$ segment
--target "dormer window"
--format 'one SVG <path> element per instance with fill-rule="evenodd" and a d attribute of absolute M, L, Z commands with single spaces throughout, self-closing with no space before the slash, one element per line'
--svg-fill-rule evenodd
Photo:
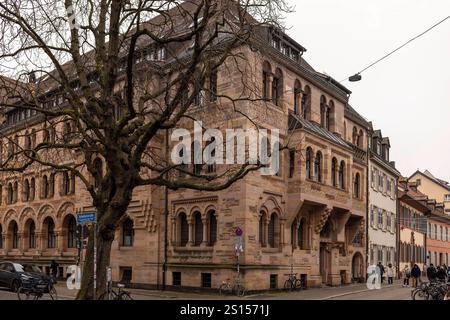
<path fill-rule="evenodd" d="M 385 150 L 384 159 L 387 161 L 389 161 L 389 147 L 387 146 L 386 145 Z"/>
<path fill-rule="evenodd" d="M 278 38 L 274 37 L 272 39 L 272 45 L 275 49 L 280 50 L 280 40 Z"/>
<path fill-rule="evenodd" d="M 376 147 L 377 149 L 376 148 L 376 153 L 381 156 L 382 152 L 382 150 L 381 141 L 377 139 Z"/>

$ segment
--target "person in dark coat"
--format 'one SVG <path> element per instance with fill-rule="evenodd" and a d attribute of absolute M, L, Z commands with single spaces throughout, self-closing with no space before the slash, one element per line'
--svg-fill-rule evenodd
<path fill-rule="evenodd" d="M 443 282 L 445 282 L 447 277 L 447 275 L 445 269 L 442 267 L 438 266 L 436 275 L 437 279 Z"/>
<path fill-rule="evenodd" d="M 435 281 L 436 279 L 437 272 L 433 264 L 430 264 L 426 271 L 428 280 L 431 282 Z"/>
<path fill-rule="evenodd" d="M 383 283 L 385 270 L 384 267 L 380 261 L 378 264 L 379 265 L 377 265 L 380 271 L 381 283 Z"/>
<path fill-rule="evenodd" d="M 52 260 L 50 267 L 52 274 L 52 275 L 55 279 L 57 276 L 59 264 L 54 260 Z"/>
<path fill-rule="evenodd" d="M 413 287 L 417 287 L 418 283 L 420 279 L 421 273 L 421 271 L 418 265 L 416 264 L 415 263 L 412 269 L 411 268 L 412 285 Z"/>

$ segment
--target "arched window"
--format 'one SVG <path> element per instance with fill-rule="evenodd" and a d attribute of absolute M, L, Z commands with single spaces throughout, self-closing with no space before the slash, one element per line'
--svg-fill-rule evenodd
<path fill-rule="evenodd" d="M 27 201 L 26 202 L 30 200 L 30 185 L 28 179 L 26 179 L 24 180 L 23 191 L 23 201 Z"/>
<path fill-rule="evenodd" d="M 280 69 L 277 69 L 273 78 L 272 83 L 272 103 L 278 106 L 283 93 L 283 75 Z"/>
<path fill-rule="evenodd" d="M 200 212 L 195 212 L 193 216 L 194 228 L 194 246 L 200 246 L 203 241 L 203 224 Z"/>
<path fill-rule="evenodd" d="M 1 223 L 0 226 L 0 249 L 3 249 L 3 235 L 2 237 L 3 231 Z"/>
<path fill-rule="evenodd" d="M 202 146 L 200 142 L 198 141 L 194 141 L 191 145 L 191 149 L 192 159 L 191 163 L 193 164 L 193 174 L 196 175 L 200 175 L 202 171 L 203 164 L 202 153 Z"/>
<path fill-rule="evenodd" d="M 274 248 L 276 247 L 277 243 L 276 244 L 276 239 L 277 235 L 276 234 L 278 226 L 278 218 L 276 213 L 272 213 L 270 219 L 268 227 L 268 243 L 269 247 Z"/>
<path fill-rule="evenodd" d="M 327 130 L 332 130 L 337 131 L 335 128 L 335 106 L 333 101 L 331 99 L 329 102 L 329 107 L 328 107 L 326 116 Z"/>
<path fill-rule="evenodd" d="M 30 183 L 30 194 L 29 201 L 33 201 L 35 198 L 35 188 L 36 190 L 35 183 L 35 178 L 31 178 Z"/>
<path fill-rule="evenodd" d="M 216 215 L 214 210 L 211 210 L 208 214 L 208 244 L 209 246 L 213 246 L 216 243 L 217 239 L 217 222 Z"/>
<path fill-rule="evenodd" d="M 36 248 L 36 238 L 35 229 L 35 225 L 34 221 L 30 221 L 28 228 L 28 246 L 31 250 L 32 249 Z"/>
<path fill-rule="evenodd" d="M 295 238 L 297 234 L 297 230 L 298 224 L 297 226 L 298 222 L 297 219 L 294 219 L 291 226 L 291 244 L 293 249 L 297 247 L 296 238 Z"/>
<path fill-rule="evenodd" d="M 43 142 L 45 143 L 49 143 L 50 141 L 50 133 L 48 129 L 44 128 L 43 133 Z"/>
<path fill-rule="evenodd" d="M 14 196 L 13 194 L 14 192 L 12 183 L 8 183 L 7 198 L 7 202 L 8 204 L 12 204 L 14 200 Z"/>
<path fill-rule="evenodd" d="M 129 218 L 127 218 L 122 224 L 122 246 L 127 247 L 132 247 L 134 242 L 134 227 L 133 222 L 134 221 Z"/>
<path fill-rule="evenodd" d="M 267 217 L 265 212 L 261 211 L 260 213 L 259 226 L 259 241 L 261 246 L 266 246 L 265 237 L 265 225 Z"/>
<path fill-rule="evenodd" d="M 29 131 L 26 131 L 25 136 L 25 149 L 29 150 L 32 149 L 32 140 L 28 132 Z"/>
<path fill-rule="evenodd" d="M 14 182 L 13 193 L 13 201 L 15 204 L 18 200 L 18 182 L 16 181 Z"/>
<path fill-rule="evenodd" d="M 207 165 L 207 173 L 215 173 L 217 169 L 216 162 Z M 216 148 L 212 149 L 210 154 L 211 158 L 211 159 L 215 159 L 216 155 Z M 209 141 L 207 141 L 207 146 L 214 143 L 215 141 L 215 137 L 211 137 Z"/>
<path fill-rule="evenodd" d="M 77 226 L 75 217 L 73 215 L 69 215 L 67 219 L 68 219 L 67 226 L 67 247 L 70 248 L 76 248 L 77 244 L 76 245 L 77 239 L 76 230 Z"/>
<path fill-rule="evenodd" d="M 355 198 L 360 198 L 360 174 L 358 173 L 356 173 L 354 183 L 354 194 Z"/>
<path fill-rule="evenodd" d="M 31 136 L 32 148 L 35 148 L 36 146 L 36 134 L 35 129 L 32 129 L 31 132 Z"/>
<path fill-rule="evenodd" d="M 187 221 L 187 217 L 185 213 L 180 213 L 178 217 L 179 223 L 179 244 L 181 247 L 185 247 L 187 244 L 189 240 L 189 226 Z"/>
<path fill-rule="evenodd" d="M 322 182 L 322 156 L 321 152 L 317 152 L 316 155 L 314 163 L 314 175 L 315 181 L 320 182 Z"/>
<path fill-rule="evenodd" d="M 325 96 L 322 95 L 320 99 L 320 107 L 321 125 L 324 129 L 325 128 L 327 127 L 326 118 L 327 111 L 328 107 L 326 103 L 326 99 Z"/>
<path fill-rule="evenodd" d="M 47 230 L 47 248 L 55 248 L 56 246 L 56 242 L 55 225 L 53 219 L 49 217 L 47 217 L 44 222 L 44 224 Z"/>
<path fill-rule="evenodd" d="M 337 187 L 337 159 L 333 157 L 332 162 L 331 175 L 332 181 L 332 185 L 333 187 Z"/>
<path fill-rule="evenodd" d="M 93 163 L 94 172 L 93 176 L 94 180 L 94 188 L 96 188 L 96 189 L 100 187 L 103 176 L 103 164 L 101 159 L 100 158 L 96 158 Z"/>
<path fill-rule="evenodd" d="M 270 99 L 269 90 L 270 79 L 271 71 L 271 67 L 269 63 L 268 62 L 264 62 L 263 64 L 262 81 L 262 85 L 263 89 L 262 96 L 264 100 L 268 100 Z"/>
<path fill-rule="evenodd" d="M 358 146 L 359 142 L 359 138 L 357 129 L 358 128 L 354 127 L 353 128 L 352 143 L 357 146 Z"/>
<path fill-rule="evenodd" d="M 68 172 L 63 172 L 63 181 L 62 190 L 63 195 L 66 195 L 70 194 L 71 188 L 71 180 Z"/>
<path fill-rule="evenodd" d="M 293 91 L 294 97 L 294 113 L 297 114 L 301 114 L 301 97 L 300 99 L 301 93 L 301 85 L 299 81 L 300 80 L 295 80 L 294 87 L 294 93 Z"/>
<path fill-rule="evenodd" d="M 361 128 L 358 135 L 358 138 L 357 145 L 359 148 L 363 148 L 364 134 Z"/>
<path fill-rule="evenodd" d="M 309 146 L 306 151 L 306 162 L 305 160 L 306 168 L 306 178 L 308 179 L 312 179 L 312 150 Z"/>
<path fill-rule="evenodd" d="M 304 91 L 302 97 L 302 113 L 304 119 L 310 120 L 311 118 L 311 90 L 309 86 L 305 86 Z"/>
<path fill-rule="evenodd" d="M 47 177 L 47 175 L 44 175 L 42 179 L 42 189 L 43 187 L 42 197 L 45 199 L 49 197 L 49 193 L 50 185 L 49 181 Z"/>
<path fill-rule="evenodd" d="M 305 220 L 304 218 L 300 219 L 300 220 L 297 232 L 298 247 L 302 250 L 304 250 L 306 247 L 306 243 L 305 224 Z"/>
<path fill-rule="evenodd" d="M 12 248 L 14 249 L 18 249 L 19 245 L 19 241 L 18 226 L 16 222 L 14 221 L 13 220 L 12 231 Z"/>
<path fill-rule="evenodd" d="M 345 162 L 343 161 L 340 162 L 339 173 L 339 188 L 344 189 L 345 189 Z"/>

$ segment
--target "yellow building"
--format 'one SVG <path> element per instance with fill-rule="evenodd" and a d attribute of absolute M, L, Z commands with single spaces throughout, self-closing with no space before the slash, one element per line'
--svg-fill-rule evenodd
<path fill-rule="evenodd" d="M 445 213 L 450 214 L 450 184 L 442 179 L 437 178 L 433 175 L 427 170 L 423 172 L 417 170 L 409 179 L 410 182 L 416 182 L 418 190 L 423 193 L 427 195 L 429 198 L 434 199 L 438 202 L 443 202 L 445 207 Z"/>

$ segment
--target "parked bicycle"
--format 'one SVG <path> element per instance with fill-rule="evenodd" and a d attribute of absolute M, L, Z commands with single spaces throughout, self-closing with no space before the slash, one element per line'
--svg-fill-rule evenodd
<path fill-rule="evenodd" d="M 450 288 L 448 284 L 444 282 L 436 281 L 427 283 L 423 283 L 417 288 L 413 289 L 411 294 L 413 300 L 444 300 L 448 293 Z"/>
<path fill-rule="evenodd" d="M 106 292 L 101 295 L 100 294 L 99 300 L 133 300 L 129 291 L 124 290 L 125 286 L 124 284 L 118 284 L 117 286 L 118 290 L 116 291 L 113 289 L 112 284 L 109 284 Z"/>
<path fill-rule="evenodd" d="M 297 278 L 297 273 L 291 273 L 289 274 L 284 274 L 289 277 L 288 278 L 285 282 L 284 285 L 284 289 L 289 290 L 296 290 L 304 288 L 304 284 L 303 284 L 302 280 Z"/>
<path fill-rule="evenodd" d="M 44 295 L 48 295 L 51 300 L 58 300 L 56 289 L 54 286 L 54 282 L 53 280 L 47 283 L 33 279 L 28 281 L 22 281 L 21 286 L 17 289 L 18 300 L 38 300 L 44 297 Z"/>
<path fill-rule="evenodd" d="M 225 280 L 227 281 L 223 281 L 219 288 L 219 293 L 220 295 L 227 294 L 234 294 L 241 297 L 245 295 L 245 287 L 240 283 L 240 279 L 238 277 L 236 280 L 235 284 L 233 285 L 230 280 L 230 278 L 229 278 Z"/>

